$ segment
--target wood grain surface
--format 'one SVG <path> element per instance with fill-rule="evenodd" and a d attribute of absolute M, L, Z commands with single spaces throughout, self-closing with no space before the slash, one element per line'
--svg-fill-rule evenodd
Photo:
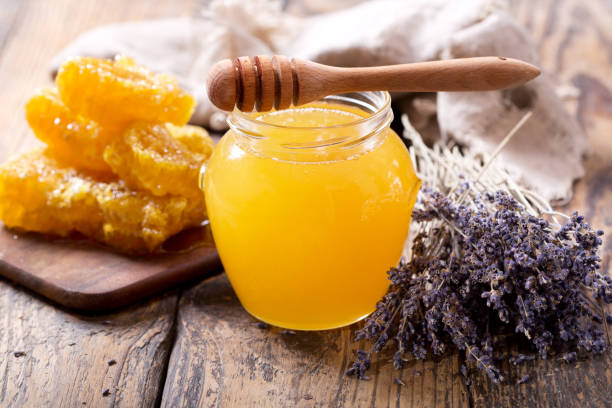
<path fill-rule="evenodd" d="M 452 407 L 468 405 L 468 396 L 460 374 L 457 356 L 447 356 L 438 362 L 415 362 L 400 373 L 393 369 L 390 355 L 385 355 L 372 368 L 370 381 L 359 381 L 344 374 L 352 362 L 352 335 L 354 327 L 327 331 L 299 332 L 283 331 L 276 328 L 260 328 L 256 321 L 240 306 L 224 274 L 207 281 L 184 293 L 179 304 L 177 340 L 171 356 L 161 407 L 222 407 L 226 406 L 255 407 L 293 406 L 298 407 L 395 407 Z M 406 385 L 400 385 L 393 382 L 396 378 Z"/>
<path fill-rule="evenodd" d="M 262 330 L 240 307 L 223 275 L 198 285 L 181 295 L 174 292 L 112 315 L 83 317 L 52 306 L 29 292 L 0 279 L 0 407 L 33 406 L 119 406 L 299 406 L 312 407 L 463 406 L 612 407 L 612 377 L 610 355 L 566 365 L 558 361 L 534 361 L 518 368 L 504 366 L 510 379 L 501 386 L 494 385 L 477 372 L 470 372 L 470 387 L 457 374 L 460 355 L 450 355 L 438 362 L 416 363 L 400 373 L 393 370 L 385 356 L 374 365 L 369 382 L 342 376 L 351 356 L 350 329 L 313 333 L 282 334 L 276 329 Z M 576 197 L 564 210 L 580 209 L 597 226 L 606 231 L 603 267 L 609 271 L 612 248 L 612 95 L 612 8 L 608 0 L 516 0 L 511 2 L 513 14 L 529 29 L 538 45 L 543 68 L 556 74 L 561 84 L 578 88 L 577 97 L 566 100 L 567 107 L 585 128 L 594 151 L 586 160 L 587 176 L 576 185 Z M 205 2 L 162 0 L 157 1 L 29 0 L 0 0 L 0 91 L 4 107 L 0 111 L 0 160 L 35 143 L 21 114 L 24 103 L 35 88 L 49 84 L 47 65 L 54 53 L 83 30 L 104 23 L 162 16 L 195 15 Z M 514 383 L 526 373 L 533 378 L 520 386 Z M 392 383 L 397 376 L 405 385 Z"/>
<path fill-rule="evenodd" d="M 183 231 L 163 244 L 169 248 L 162 253 L 144 256 L 130 256 L 117 253 L 106 247 L 84 240 L 55 239 L 36 234 L 18 234 L 3 228 L 0 231 L 0 275 L 26 287 L 64 306 L 83 311 L 101 311 L 108 312 L 193 280 L 203 278 L 221 270 L 221 264 L 208 228 L 194 228 Z"/>
<path fill-rule="evenodd" d="M 50 407 L 111 406 L 148 407 L 155 405 L 162 385 L 167 358 L 173 339 L 173 325 L 177 296 L 174 292 L 150 302 L 114 314 L 102 316 L 81 316 L 69 313 L 0 280 L 0 323 L 0 407 Z"/>

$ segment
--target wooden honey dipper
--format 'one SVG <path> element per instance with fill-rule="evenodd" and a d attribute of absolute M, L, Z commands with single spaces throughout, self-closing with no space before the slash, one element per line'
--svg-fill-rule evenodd
<path fill-rule="evenodd" d="M 540 71 L 537 67 L 520 60 L 501 57 L 477 57 L 385 66 L 356 68 L 343 68 L 325 65 L 306 60 L 276 55 L 272 57 L 262 55 L 253 57 L 242 57 L 222 60 L 215 64 L 208 73 L 207 84 L 208 95 L 212 103 L 222 110 L 231 111 L 235 106 L 242 111 L 265 111 L 288 108 L 292 104 L 298 106 L 329 95 L 349 92 L 382 90 L 412 92 L 467 91 L 484 91 L 504 89 L 520 85 L 538 76 Z"/>

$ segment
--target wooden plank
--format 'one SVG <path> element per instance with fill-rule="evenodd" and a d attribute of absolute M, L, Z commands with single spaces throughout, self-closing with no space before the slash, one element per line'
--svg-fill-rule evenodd
<path fill-rule="evenodd" d="M 116 314 L 96 316 L 83 316 L 69 313 L 0 280 L 0 307 L 2 311 L 0 337 L 0 406 L 9 407 L 29 406 L 33 407 L 54 406 L 111 406 L 115 405 L 134 406 L 153 406 L 158 396 L 168 355 L 172 342 L 172 329 L 177 296 L 176 292 Z M 110 395 L 102 395 L 108 388 Z"/>
<path fill-rule="evenodd" d="M 17 234 L 4 228 L 0 229 L 0 274 L 64 306 L 83 311 L 109 312 L 185 283 L 203 278 L 221 270 L 221 264 L 208 228 L 199 227 L 185 230 L 164 243 L 164 253 L 143 256 L 129 256 L 114 252 L 108 248 L 85 240 L 81 241 L 55 239 L 37 234 Z"/>
<path fill-rule="evenodd" d="M 520 351 L 525 353 L 525 349 L 521 349 L 515 344 L 501 340 L 499 348 L 507 350 L 506 357 L 499 365 L 506 377 L 506 381 L 501 384 L 493 384 L 484 376 L 471 370 L 470 375 L 472 383 L 469 387 L 474 407 L 488 407 L 492 406 L 515 407 L 612 407 L 612 369 L 612 359 L 610 353 L 601 356 L 581 358 L 577 363 L 565 363 L 557 357 L 546 360 L 536 360 L 527 362 L 515 367 L 509 363 L 507 357 Z M 526 374 L 530 377 L 524 384 L 517 384 Z"/>
<path fill-rule="evenodd" d="M 177 340 L 171 355 L 161 407 L 214 406 L 261 407 L 456 407 L 468 406 L 467 394 L 460 374 L 458 356 L 448 356 L 437 362 L 414 362 L 401 372 L 394 370 L 391 364 L 391 355 L 381 355 L 371 367 L 369 382 L 344 375 L 352 361 L 352 351 L 360 345 L 350 342 L 354 326 L 338 330 L 284 334 L 276 328 L 261 329 L 240 305 L 224 274 L 204 282 L 183 294 L 179 306 Z M 394 378 L 400 379 L 405 385 L 397 385 Z"/>
<path fill-rule="evenodd" d="M 566 105 L 569 111 L 574 114 L 587 133 L 593 152 L 585 159 L 586 175 L 576 186 L 574 199 L 562 210 L 566 212 L 581 211 L 597 228 L 605 230 L 602 268 L 612 274 L 612 235 L 612 137 L 612 56 L 612 10 L 606 1 L 552 0 L 537 2 L 525 0 L 515 0 L 511 3 L 513 13 L 532 33 L 539 47 L 542 67 L 556 74 L 562 84 L 574 86 L 581 92 L 578 98 L 566 100 Z M 612 351 L 604 355 L 585 359 L 575 364 L 566 364 L 559 360 L 533 361 L 515 368 L 504 361 L 502 368 L 509 379 L 502 385 L 493 384 L 481 374 L 472 372 L 470 376 L 473 384 L 469 388 L 473 406 L 601 407 L 612 407 Z M 517 385 L 517 381 L 528 374 L 532 377 L 525 384 Z M 509 349 L 518 353 L 516 345 L 508 344 Z"/>
<path fill-rule="evenodd" d="M 74 314 L 50 304 L 27 291 L 0 278 L 0 407 L 83 406 L 156 406 L 173 338 L 173 328 L 178 294 L 174 292 L 114 314 L 98 316 L 86 316 Z M 196 0 L 178 3 L 171 0 L 158 1 L 154 4 L 145 0 L 104 0 L 0 0 L 0 33 L 7 33 L 0 51 L 0 93 L 3 103 L 0 112 L 0 162 L 15 151 L 23 150 L 36 143 L 24 119 L 23 106 L 35 88 L 51 85 L 48 65 L 53 55 L 82 31 L 100 24 L 128 20 L 195 13 L 199 6 Z M 12 16 L 19 5 L 16 19 Z M 102 396 L 107 388 L 110 395 Z"/>

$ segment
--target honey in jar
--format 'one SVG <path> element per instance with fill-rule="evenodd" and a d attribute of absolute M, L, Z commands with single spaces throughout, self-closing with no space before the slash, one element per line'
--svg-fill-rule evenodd
<path fill-rule="evenodd" d="M 385 92 L 367 92 L 333 96 L 305 105 L 284 110 L 259 113 L 233 112 L 229 118 L 230 130 L 224 135 L 203 172 L 202 180 L 211 227 L 222 262 L 233 287 L 244 308 L 256 318 L 279 327 L 301 330 L 331 329 L 356 322 L 371 313 L 388 288 L 387 271 L 399 262 L 420 183 L 415 174 L 408 151 L 399 137 L 389 127 L 392 117 L 389 94 Z"/>

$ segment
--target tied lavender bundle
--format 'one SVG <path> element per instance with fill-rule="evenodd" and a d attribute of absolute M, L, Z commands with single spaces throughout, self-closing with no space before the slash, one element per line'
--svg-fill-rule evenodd
<path fill-rule="evenodd" d="M 409 358 L 424 359 L 429 353 L 440 355 L 451 349 L 464 350 L 467 361 L 485 372 L 493 382 L 500 382 L 504 378 L 494 363 L 496 356 L 492 345 L 495 334 L 511 332 L 526 339 L 542 358 L 562 348 L 601 354 L 607 347 L 607 319 L 603 303 L 612 303 L 612 278 L 599 272 L 601 259 L 598 255 L 603 231 L 594 231 L 582 216 L 575 213 L 570 217 L 554 212 L 544 200 L 514 184 L 503 170 L 492 165 L 492 158 L 483 166 L 481 159 L 467 157 L 459 150 L 438 145 L 429 150 L 408 122 L 404 120 L 414 162 L 424 183 L 413 217 L 407 262 L 389 271 L 390 289 L 361 329 L 356 332 L 356 341 L 366 339 L 371 341 L 371 350 L 359 350 L 355 361 L 347 373 L 365 379 L 373 355 L 388 346 L 395 346 L 394 365 L 399 370 Z M 520 355 L 511 362 L 517 364 L 527 357 Z M 520 127 L 520 122 L 501 145 Z M 575 358 L 572 350 L 566 359 Z"/>

